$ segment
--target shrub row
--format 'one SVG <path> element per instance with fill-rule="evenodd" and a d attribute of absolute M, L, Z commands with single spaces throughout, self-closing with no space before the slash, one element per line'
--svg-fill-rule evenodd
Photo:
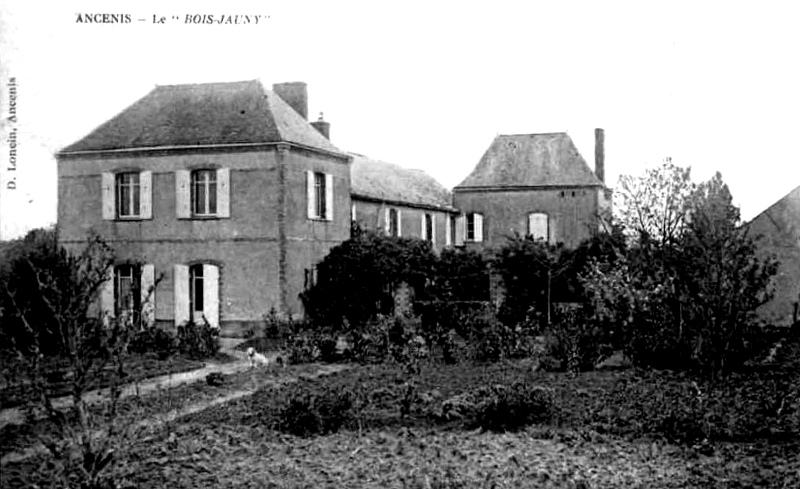
<path fill-rule="evenodd" d="M 144 329 L 135 334 L 128 346 L 128 351 L 141 354 L 155 353 L 160 359 L 164 359 L 174 354 L 179 353 L 189 358 L 196 359 L 203 359 L 213 357 L 219 351 L 219 330 L 207 324 L 188 323 L 177 327 L 177 336 L 156 326 Z"/>

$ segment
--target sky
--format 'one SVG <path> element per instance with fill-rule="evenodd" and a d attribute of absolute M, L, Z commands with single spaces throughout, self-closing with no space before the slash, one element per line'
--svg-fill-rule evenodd
<path fill-rule="evenodd" d="M 800 2 L 654 2 L 578 1 L 470 2 L 240 1 L 210 2 L 5 0 L 0 7 L 0 80 L 3 142 L 0 157 L 0 238 L 9 239 L 56 221 L 57 185 L 55 151 L 79 139 L 150 91 L 155 85 L 261 79 L 267 87 L 276 82 L 305 81 L 309 88 L 309 118 L 315 121 L 320 111 L 331 125 L 331 141 L 339 148 L 428 172 L 450 190 L 472 171 L 496 135 L 567 131 L 591 167 L 594 159 L 594 127 L 606 129 L 606 183 L 613 188 L 622 174 L 638 175 L 669 157 L 678 165 L 690 167 L 698 183 L 721 171 L 745 220 L 753 218 L 800 183 Z M 186 15 L 261 15 L 258 25 L 186 24 Z M 77 22 L 79 14 L 130 14 L 131 23 L 91 24 Z M 16 170 L 10 172 L 9 133 L 16 129 Z M 9 119 L 10 78 L 15 81 L 16 122 Z M 164 24 L 153 24 L 154 18 L 167 17 Z M 7 188 L 14 176 L 16 189 Z"/>

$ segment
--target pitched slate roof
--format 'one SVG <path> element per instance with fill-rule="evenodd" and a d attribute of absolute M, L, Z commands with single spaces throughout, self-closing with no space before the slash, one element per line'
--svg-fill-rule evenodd
<path fill-rule="evenodd" d="M 778 201 L 751 220 L 747 225 L 758 233 L 763 235 L 763 241 L 770 245 L 782 243 L 800 248 L 800 186 L 798 186 Z"/>
<path fill-rule="evenodd" d="M 423 171 L 407 169 L 394 164 L 372 159 L 360 154 L 352 153 L 353 158 L 351 168 L 351 193 L 353 197 L 415 206 L 431 207 L 446 210 L 456 210 L 452 207 L 450 193 L 440 183 Z"/>
<path fill-rule="evenodd" d="M 454 189 L 470 188 L 536 187 L 549 186 L 604 186 L 580 154 L 567 133 L 548 133 L 543 134 L 497 135 L 494 140 L 470 175 Z"/>
<path fill-rule="evenodd" d="M 174 85 L 158 86 L 142 98 L 80 140 L 61 150 L 60 155 L 78 152 L 135 149 L 174 148 L 194 146 L 289 142 L 329 152 L 342 153 L 274 92 L 265 89 L 259 80 L 236 82 Z"/>

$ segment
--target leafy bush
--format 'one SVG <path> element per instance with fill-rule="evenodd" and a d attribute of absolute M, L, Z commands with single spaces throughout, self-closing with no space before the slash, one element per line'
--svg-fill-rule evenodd
<path fill-rule="evenodd" d="M 216 387 L 221 386 L 225 383 L 225 379 L 222 373 L 218 372 L 214 372 L 207 374 L 205 380 L 208 385 Z"/>
<path fill-rule="evenodd" d="M 139 354 L 152 353 L 157 354 L 159 359 L 165 359 L 178 351 L 178 340 L 174 335 L 158 327 L 148 327 L 136 333 L 130 342 L 128 347 L 128 351 Z"/>
<path fill-rule="evenodd" d="M 567 370 L 575 372 L 592 370 L 598 363 L 612 354 L 614 350 L 610 338 L 610 332 L 604 329 L 602 322 L 597 321 L 592 317 L 586 315 L 582 308 L 577 307 L 559 309 L 554 315 L 552 325 L 545 331 L 545 356 L 556 360 Z"/>
<path fill-rule="evenodd" d="M 317 282 L 308 290 L 301 294 L 305 312 L 311 320 L 340 330 L 345 320 L 355 328 L 382 314 L 391 314 L 394 310 L 394 296 L 398 287 L 404 283 L 418 295 L 422 295 L 428 280 L 432 275 L 437 258 L 431 248 L 430 243 L 416 239 L 391 237 L 365 231 L 333 248 L 317 267 Z"/>
<path fill-rule="evenodd" d="M 335 433 L 344 426 L 355 421 L 354 408 L 357 394 L 351 389 L 336 389 L 323 385 L 298 385 L 288 389 L 283 404 L 278 407 L 271 425 L 280 431 L 303 437 Z"/>
<path fill-rule="evenodd" d="M 518 381 L 509 386 L 501 384 L 478 389 L 473 395 L 475 405 L 475 409 L 471 419 L 471 423 L 483 429 L 493 431 L 515 431 L 531 424 L 544 423 L 550 421 L 554 413 L 554 400 L 552 392 L 544 388 Z"/>
<path fill-rule="evenodd" d="M 300 364 L 314 362 L 319 356 L 319 351 L 311 334 L 304 332 L 295 335 L 291 338 L 286 347 L 287 353 L 287 359 L 290 364 Z"/>
<path fill-rule="evenodd" d="M 178 326 L 179 351 L 184 355 L 190 358 L 197 359 L 201 359 L 213 357 L 219 350 L 219 329 L 205 323 L 200 324 L 191 322 Z"/>

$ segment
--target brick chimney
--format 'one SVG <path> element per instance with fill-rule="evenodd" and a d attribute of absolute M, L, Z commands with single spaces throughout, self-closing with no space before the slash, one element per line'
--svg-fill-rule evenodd
<path fill-rule="evenodd" d="M 327 139 L 330 139 L 330 123 L 324 120 L 322 111 L 320 112 L 319 119 L 316 121 L 310 123 L 313 127 Z"/>
<path fill-rule="evenodd" d="M 273 84 L 273 91 L 299 114 L 305 119 L 308 120 L 308 101 L 307 84 L 304 82 L 287 82 L 283 83 Z"/>
<path fill-rule="evenodd" d="M 604 161 L 605 157 L 604 150 L 604 130 L 600 128 L 595 128 L 595 171 L 596 175 L 601 182 L 605 183 L 605 168 Z"/>

